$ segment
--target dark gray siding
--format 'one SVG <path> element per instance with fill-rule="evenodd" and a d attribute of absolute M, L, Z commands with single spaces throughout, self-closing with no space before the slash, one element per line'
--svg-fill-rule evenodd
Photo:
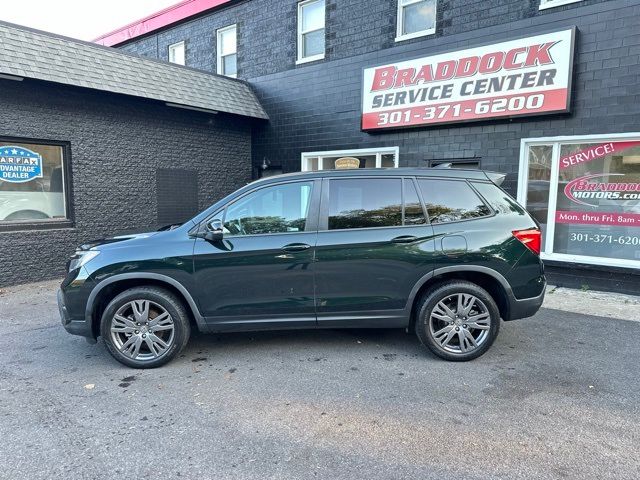
<path fill-rule="evenodd" d="M 238 24 L 238 52 L 239 78 L 250 79 L 293 69 L 305 69 L 305 64 L 296 66 L 296 41 L 297 3 L 301 0 L 240 0 L 202 16 L 187 20 L 177 25 L 119 46 L 123 50 L 158 59 L 168 60 L 168 46 L 184 40 L 187 44 L 187 66 L 215 72 L 216 46 L 216 30 L 232 24 Z M 322 63 L 380 51 L 402 44 L 442 45 L 434 39 L 467 33 L 490 27 L 501 26 L 501 30 L 513 31 L 509 24 L 516 21 L 543 19 L 537 24 L 555 21 L 543 18 L 567 11 L 569 17 L 581 16 L 583 8 L 597 4 L 608 3 L 608 0 L 589 0 L 545 10 L 538 10 L 540 0 L 438 0 L 436 35 L 396 43 L 397 0 L 326 0 L 326 58 Z M 626 0 L 621 6 L 638 4 L 636 0 Z"/>
<path fill-rule="evenodd" d="M 129 230 L 157 229 L 156 168 L 174 168 L 195 171 L 198 177 L 198 201 L 200 210 L 248 182 L 251 176 L 251 126 L 248 120 L 221 114 L 214 116 L 172 108 L 154 102 L 31 81 L 17 82 L 0 80 L 0 135 L 71 142 L 72 192 L 75 223 L 72 229 L 0 231 L 0 286 L 61 276 L 67 259 L 77 245 L 85 241 Z"/>

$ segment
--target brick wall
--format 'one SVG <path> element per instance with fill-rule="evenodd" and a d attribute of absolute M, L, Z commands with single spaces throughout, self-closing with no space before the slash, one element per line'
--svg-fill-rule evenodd
<path fill-rule="evenodd" d="M 202 209 L 251 180 L 251 126 L 249 120 L 222 114 L 214 116 L 167 107 L 155 102 L 26 80 L 22 82 L 0 80 L 0 135 L 71 142 L 72 192 L 75 221 L 73 229 L 0 231 L 0 286 L 63 276 L 66 261 L 79 243 L 129 230 L 157 229 L 156 168 L 180 168 L 198 172 L 198 207 Z"/>

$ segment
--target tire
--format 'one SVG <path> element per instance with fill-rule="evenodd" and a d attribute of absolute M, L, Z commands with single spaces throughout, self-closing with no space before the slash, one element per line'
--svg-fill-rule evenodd
<path fill-rule="evenodd" d="M 100 327 L 100 331 L 109 352 L 120 363 L 133 368 L 155 368 L 167 363 L 183 350 L 190 336 L 190 325 L 188 313 L 180 300 L 169 291 L 156 287 L 137 287 L 125 291 L 118 295 L 109 303 L 102 316 Z"/>
<path fill-rule="evenodd" d="M 488 292 L 476 284 L 465 281 L 451 281 L 439 285 L 426 292 L 421 300 L 415 325 L 416 333 L 422 344 L 437 356 L 450 361 L 468 361 L 483 355 L 495 341 L 500 327 L 500 313 L 494 300 Z"/>

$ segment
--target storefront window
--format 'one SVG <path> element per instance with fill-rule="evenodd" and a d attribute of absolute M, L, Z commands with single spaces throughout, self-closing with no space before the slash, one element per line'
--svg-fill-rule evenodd
<path fill-rule="evenodd" d="M 336 161 L 348 157 L 356 159 L 360 168 L 394 168 L 398 166 L 398 147 L 390 147 L 386 148 L 337 151 L 313 152 L 306 152 L 302 154 L 302 162 L 301 171 L 331 170 L 336 168 Z"/>
<path fill-rule="evenodd" d="M 619 138 L 584 138 L 568 139 L 545 145 L 526 144 L 526 182 L 521 182 L 519 196 L 529 211 L 542 225 L 544 243 L 543 247 L 545 258 L 587 263 L 638 268 L 640 264 L 640 136 L 630 137 Z"/>
<path fill-rule="evenodd" d="M 68 218 L 65 199 L 64 156 L 63 147 L 58 145 L 47 145 L 27 143 L 9 142 L 0 140 L 0 225 L 18 222 L 25 222 L 61 220 Z"/>
<path fill-rule="evenodd" d="M 551 165 L 553 146 L 551 145 L 530 146 L 528 154 L 528 183 L 526 203 L 529 211 L 536 220 L 540 223 L 542 232 L 542 247 L 544 250 L 545 235 L 547 224 L 549 192 L 550 191 Z"/>

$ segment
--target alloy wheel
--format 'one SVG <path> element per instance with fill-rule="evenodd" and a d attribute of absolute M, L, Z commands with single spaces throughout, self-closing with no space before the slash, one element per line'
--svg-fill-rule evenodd
<path fill-rule="evenodd" d="M 488 309 L 484 302 L 475 296 L 467 293 L 457 293 L 448 296 L 439 301 L 432 310 L 429 319 L 430 332 L 437 345 L 447 352 L 455 354 L 465 354 L 477 349 L 487 341 L 492 320 Z"/>
<path fill-rule="evenodd" d="M 110 332 L 113 345 L 126 357 L 139 361 L 148 361 L 155 360 L 163 356 L 170 348 L 174 342 L 175 332 L 173 319 L 166 309 L 153 301 L 140 299 L 128 302 L 118 309 L 111 320 Z"/>

